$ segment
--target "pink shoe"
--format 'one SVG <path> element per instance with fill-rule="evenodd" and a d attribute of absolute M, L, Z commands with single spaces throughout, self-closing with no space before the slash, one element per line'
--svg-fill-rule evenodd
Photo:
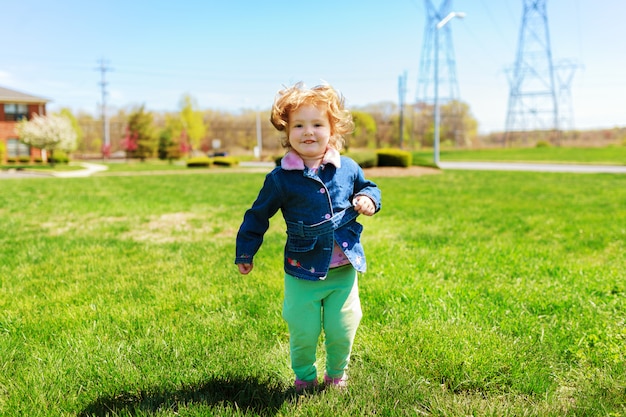
<path fill-rule="evenodd" d="M 309 390 L 314 388 L 318 386 L 318 382 L 316 378 L 312 381 L 304 381 L 296 378 L 295 383 L 295 388 L 296 392 L 300 393 L 306 390 Z"/>
<path fill-rule="evenodd" d="M 345 374 L 341 377 L 337 378 L 332 378 L 325 374 L 324 379 L 324 384 L 327 386 L 331 386 L 339 388 L 347 388 L 348 384 L 348 378 L 346 374 L 344 373 Z"/>

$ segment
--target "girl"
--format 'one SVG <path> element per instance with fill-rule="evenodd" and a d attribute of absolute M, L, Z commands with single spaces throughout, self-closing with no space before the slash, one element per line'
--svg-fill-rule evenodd
<path fill-rule="evenodd" d="M 360 242 L 362 227 L 355 219 L 360 214 L 371 216 L 379 210 L 381 205 L 381 193 L 376 184 L 365 179 L 362 169 L 352 160 L 339 154 L 343 144 L 343 135 L 352 132 L 353 124 L 350 112 L 344 108 L 344 100 L 331 86 L 323 85 L 308 89 L 298 83 L 278 92 L 272 108 L 271 121 L 276 129 L 286 134 L 282 144 L 287 150 L 278 167 L 268 174 L 256 200 L 245 215 L 237 236 L 235 262 L 243 275 L 248 274 L 253 268 L 253 258 L 260 246 L 272 216 L 280 209 L 286 223 L 287 237 L 284 253 L 285 286 L 283 316 L 289 327 L 291 364 L 296 377 L 295 387 L 298 392 L 317 386 L 316 350 L 319 337 L 323 328 L 325 337 L 326 359 L 325 385 L 347 387 L 346 371 L 355 335 L 362 315 L 357 284 L 357 272 L 365 272 L 366 264 L 364 252 Z"/>

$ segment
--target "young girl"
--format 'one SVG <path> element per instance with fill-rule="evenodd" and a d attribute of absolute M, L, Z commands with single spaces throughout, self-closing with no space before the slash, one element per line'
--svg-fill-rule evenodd
<path fill-rule="evenodd" d="M 379 188 L 372 182 L 365 179 L 362 169 L 352 160 L 340 154 L 344 135 L 352 131 L 353 124 L 350 112 L 344 108 L 344 100 L 331 86 L 323 85 L 308 89 L 299 83 L 278 92 L 272 109 L 271 120 L 276 129 L 286 134 L 282 144 L 287 150 L 279 166 L 267 175 L 257 198 L 245 215 L 237 236 L 236 263 L 241 274 L 248 274 L 253 268 L 253 258 L 261 245 L 271 217 L 280 209 L 286 223 L 287 237 L 284 253 L 285 286 L 283 316 L 289 327 L 291 363 L 296 376 L 295 389 L 299 391 L 317 386 L 316 349 L 322 328 L 325 336 L 326 360 L 325 384 L 340 387 L 348 386 L 346 372 L 355 335 L 362 315 L 357 284 L 357 272 L 365 272 L 366 264 L 364 252 L 360 242 L 362 227 L 355 219 L 359 214 L 371 216 L 381 208 L 381 194 Z"/>

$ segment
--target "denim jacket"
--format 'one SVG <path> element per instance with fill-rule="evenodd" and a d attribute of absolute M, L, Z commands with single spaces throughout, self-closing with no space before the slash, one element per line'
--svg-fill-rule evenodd
<path fill-rule="evenodd" d="M 365 254 L 360 241 L 362 225 L 355 221 L 358 214 L 353 208 L 352 202 L 356 195 L 370 196 L 379 212 L 381 205 L 381 190 L 372 182 L 365 179 L 363 172 L 356 162 L 345 156 L 340 156 L 336 150 L 329 148 L 320 167 L 316 171 L 305 167 L 301 158 L 292 151 L 287 153 L 281 162 L 281 166 L 276 168 L 267 175 L 257 198 L 250 209 L 246 211 L 242 224 L 237 235 L 235 264 L 252 263 L 254 256 L 262 244 L 263 237 L 269 226 L 269 220 L 280 208 L 287 227 L 287 239 L 284 251 L 284 269 L 286 273 L 305 280 L 323 280 L 327 276 L 335 241 L 358 272 L 366 272 Z"/>

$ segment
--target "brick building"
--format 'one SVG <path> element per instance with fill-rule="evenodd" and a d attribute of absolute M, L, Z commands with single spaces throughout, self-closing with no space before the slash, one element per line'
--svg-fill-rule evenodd
<path fill-rule="evenodd" d="M 25 118 L 30 119 L 35 115 L 46 115 L 46 104 L 51 100 L 0 87 L 0 164 L 5 164 L 9 161 L 23 161 L 28 160 L 31 162 L 36 158 L 42 157 L 39 149 L 32 148 L 19 141 L 15 127 L 18 121 Z"/>

